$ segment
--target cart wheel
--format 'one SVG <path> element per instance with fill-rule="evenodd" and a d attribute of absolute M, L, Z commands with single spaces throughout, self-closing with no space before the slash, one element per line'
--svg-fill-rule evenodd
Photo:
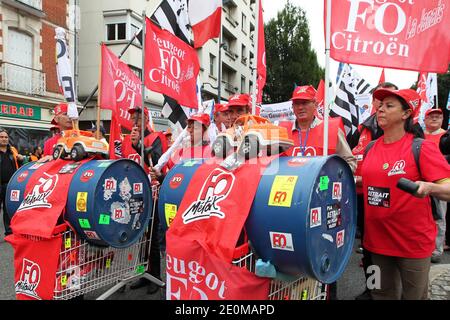
<path fill-rule="evenodd" d="M 86 156 L 87 155 L 84 149 L 81 145 L 75 145 L 72 149 L 70 155 L 72 160 L 77 162 L 83 160 Z"/>
<path fill-rule="evenodd" d="M 260 150 L 260 146 L 259 141 L 257 137 L 252 135 L 250 135 L 245 137 L 239 149 L 239 154 L 244 157 L 247 160 L 258 157 Z"/>

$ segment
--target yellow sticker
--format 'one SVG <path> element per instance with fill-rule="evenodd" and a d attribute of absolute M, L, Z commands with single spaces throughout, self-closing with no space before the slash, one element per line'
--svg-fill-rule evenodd
<path fill-rule="evenodd" d="M 67 238 L 65 241 L 65 249 L 67 249 L 71 248 L 71 238 Z"/>
<path fill-rule="evenodd" d="M 67 285 L 67 275 L 63 275 L 61 278 L 61 284 L 63 287 Z"/>
<path fill-rule="evenodd" d="M 76 210 L 79 212 L 87 212 L 87 207 L 88 193 L 86 192 L 79 192 L 77 193 Z"/>
<path fill-rule="evenodd" d="M 293 194 L 298 178 L 298 176 L 276 176 L 272 186 L 271 192 L 268 204 L 270 206 L 287 207 L 291 207 L 292 202 Z"/>
<path fill-rule="evenodd" d="M 165 214 L 167 226 L 170 227 L 170 226 L 175 218 L 177 211 L 177 205 L 171 204 L 165 204 Z"/>
<path fill-rule="evenodd" d="M 108 270 L 111 266 L 111 259 L 107 259 L 106 262 L 106 267 Z"/>

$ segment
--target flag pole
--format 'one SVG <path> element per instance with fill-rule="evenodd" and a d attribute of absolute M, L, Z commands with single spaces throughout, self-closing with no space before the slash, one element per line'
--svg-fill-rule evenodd
<path fill-rule="evenodd" d="M 142 63 L 141 80 L 142 92 L 141 125 L 141 164 L 142 168 L 145 168 L 145 163 L 144 159 L 145 153 L 144 139 L 145 135 L 145 106 L 145 61 L 146 39 L 146 11 L 144 10 L 142 14 L 143 21 L 142 30 Z M 149 120 L 150 118 L 150 111 L 149 113 Z"/>
<path fill-rule="evenodd" d="M 254 37 L 255 41 L 255 46 L 256 50 L 255 55 L 255 64 L 253 69 L 254 73 L 253 79 L 254 87 L 252 95 L 252 114 L 254 115 L 256 114 L 257 90 L 261 90 L 258 87 L 258 74 L 259 44 L 259 31 L 260 33 L 259 27 L 260 23 L 259 19 L 260 17 L 259 10 L 261 10 L 260 6 L 262 1 L 258 0 L 257 0 L 255 4 L 256 6 L 256 22 L 255 20 L 256 25 Z"/>
<path fill-rule="evenodd" d="M 218 92 L 218 102 L 220 105 L 221 101 L 221 96 L 222 68 L 222 51 L 223 43 L 222 45 L 223 37 L 223 31 L 222 20 L 223 18 L 221 14 L 221 21 L 220 32 L 219 43 L 218 62 L 218 84 L 217 88 Z"/>
<path fill-rule="evenodd" d="M 330 93 L 329 86 L 330 64 L 330 58 L 331 36 L 331 0 L 327 0 L 326 3 L 327 6 L 326 11 L 327 12 L 326 17 L 326 45 L 325 52 L 326 56 L 325 71 L 325 90 L 324 113 L 324 133 L 323 152 L 323 156 L 328 156 L 328 148 L 329 140 L 328 142 L 329 120 L 329 109 Z"/>

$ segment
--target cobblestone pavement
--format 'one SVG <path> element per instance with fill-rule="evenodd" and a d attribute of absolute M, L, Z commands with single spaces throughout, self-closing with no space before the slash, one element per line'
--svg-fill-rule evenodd
<path fill-rule="evenodd" d="M 430 296 L 430 300 L 450 300 L 450 264 L 445 265 L 437 265 L 432 267 L 430 274 L 430 288 L 429 292 Z"/>

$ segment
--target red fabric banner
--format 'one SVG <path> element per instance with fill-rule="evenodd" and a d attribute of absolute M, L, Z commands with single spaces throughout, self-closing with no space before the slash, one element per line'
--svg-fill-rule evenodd
<path fill-rule="evenodd" d="M 398 1 L 390 0 L 384 1 L 362 0 L 336 0 L 332 2 L 331 29 L 331 57 L 337 61 L 365 65 L 401 69 L 442 73 L 446 73 L 450 57 L 450 0 L 406 1 Z M 324 4 L 326 9 L 326 0 Z"/>
<path fill-rule="evenodd" d="M 34 172 L 27 185 L 25 191 L 25 196 L 20 207 L 14 215 L 11 221 L 11 228 L 15 234 L 34 236 L 48 239 L 52 238 L 53 232 L 62 213 L 65 208 L 67 200 L 67 196 L 73 176 L 80 167 L 92 159 L 86 159 L 81 162 L 76 163 L 72 161 L 63 160 L 59 160 L 48 162 Z"/>
<path fill-rule="evenodd" d="M 263 12 L 262 1 L 260 0 L 259 7 L 259 16 L 258 39 L 258 51 L 257 56 L 258 54 L 257 70 L 258 74 L 257 79 L 257 105 L 262 103 L 263 90 L 265 86 L 266 82 L 267 75 L 266 66 L 266 59 L 265 36 L 264 27 Z"/>
<path fill-rule="evenodd" d="M 18 300 L 52 300 L 55 287 L 55 281 L 62 241 L 62 236 L 52 237 L 51 239 L 35 240 L 28 239 L 17 234 L 13 234 L 5 238 L 14 248 L 15 286 L 16 296 Z"/>
<path fill-rule="evenodd" d="M 141 81 L 131 69 L 103 44 L 102 47 L 102 57 L 101 72 L 99 106 L 103 109 L 108 109 L 113 111 L 113 117 L 115 116 L 122 127 L 128 130 L 132 130 L 133 124 L 128 109 L 142 105 L 142 88 Z"/>
<path fill-rule="evenodd" d="M 194 38 L 194 48 L 201 48 L 209 39 L 218 38 L 220 35 L 222 23 L 222 0 L 210 0 L 206 1 L 200 0 L 190 0 L 188 5 L 189 7 L 189 17 L 192 27 Z"/>
<path fill-rule="evenodd" d="M 196 90 L 196 82 L 200 67 L 196 51 L 187 44 L 166 30 L 162 30 L 156 26 L 148 19 L 147 20 L 145 68 L 145 86 L 150 90 L 167 95 L 182 105 L 188 107 L 198 109 L 198 102 Z"/>
<path fill-rule="evenodd" d="M 216 164 L 205 164 L 200 167 L 192 178 L 175 218 L 167 234 L 167 254 L 168 260 L 167 277 L 172 283 L 168 284 L 168 298 L 187 299 L 267 299 L 269 279 L 260 279 L 244 270 L 231 265 L 234 256 L 237 243 L 249 213 L 262 174 L 266 166 L 274 158 L 266 158 L 266 163 L 252 164 L 246 163 L 234 171 L 230 172 Z M 196 270 L 206 270 L 210 273 L 209 278 L 206 273 L 204 283 L 189 278 L 189 273 L 184 273 L 174 264 L 183 260 L 188 266 L 197 265 Z M 242 190 L 246 190 L 246 197 L 242 197 Z M 185 284 L 184 289 L 180 287 L 181 282 Z M 246 285 L 253 290 L 245 290 Z M 174 263 L 173 269 L 169 263 Z M 217 284 L 211 288 L 211 283 Z"/>
<path fill-rule="evenodd" d="M 119 123 L 119 120 L 117 120 L 117 117 L 113 115 L 111 121 L 109 147 L 110 145 L 109 153 L 110 159 L 114 160 L 122 158 L 122 147 L 123 141 L 121 127 Z"/>

